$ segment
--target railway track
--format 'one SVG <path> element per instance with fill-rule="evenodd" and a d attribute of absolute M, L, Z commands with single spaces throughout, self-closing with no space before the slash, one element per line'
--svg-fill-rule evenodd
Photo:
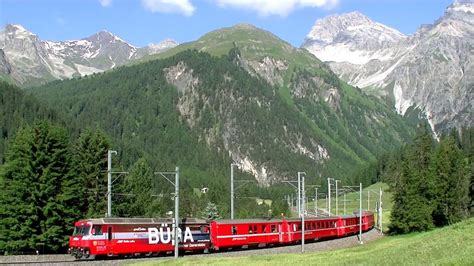
<path fill-rule="evenodd" d="M 0 256 L 0 265 L 87 265 L 120 265 L 144 261 L 148 261 L 168 259 L 172 259 L 172 256 L 145 257 L 131 258 L 108 258 L 96 260 L 75 261 L 70 255 L 38 255 L 40 256 L 31 255 L 29 256 Z M 289 246 L 278 246 L 266 248 L 246 249 L 238 249 L 225 252 L 221 252 L 206 254 L 188 254 L 185 256 L 194 256 L 198 257 L 205 256 L 214 256 L 231 257 L 257 255 L 267 255 L 287 253 L 300 253 L 300 245 L 291 245 Z M 305 245 L 306 252 L 314 252 L 338 249 L 359 245 L 358 242 L 357 236 L 349 236 L 347 237 L 309 243 Z M 374 229 L 363 234 L 363 239 L 365 243 L 381 238 L 383 236 L 376 230 Z"/>

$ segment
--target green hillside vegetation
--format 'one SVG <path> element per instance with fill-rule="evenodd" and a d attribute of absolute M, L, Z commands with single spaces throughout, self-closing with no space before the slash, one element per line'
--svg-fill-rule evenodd
<path fill-rule="evenodd" d="M 387 162 L 387 166 L 384 176 L 392 191 L 394 204 L 391 215 L 390 231 L 397 233 L 404 233 L 430 230 L 435 227 L 440 227 L 455 223 L 465 219 L 470 216 L 470 206 L 472 202 L 472 190 L 474 171 L 472 160 L 473 132 L 472 128 L 469 134 L 463 136 L 454 131 L 451 135 L 441 136 L 439 142 L 433 141 L 430 130 L 426 127 L 420 127 L 412 144 L 407 145 Z"/>
<path fill-rule="evenodd" d="M 164 148 L 156 148 L 154 144 L 161 145 L 163 141 L 150 140 L 151 134 L 161 122 L 151 123 L 159 105 L 160 111 L 175 112 L 170 104 L 189 99 L 194 117 L 175 115 L 172 121 L 177 121 L 184 133 L 190 125 L 185 120 L 200 121 L 192 126 L 192 138 L 198 138 L 201 145 L 205 139 L 213 140 L 226 133 L 225 128 L 234 117 L 238 120 L 232 125 L 246 132 L 238 138 L 232 135 L 231 143 L 207 143 L 205 149 L 211 148 L 211 153 L 216 150 L 242 150 L 240 157 L 247 156 L 259 166 L 265 166 L 277 178 L 291 178 L 298 169 L 304 169 L 313 177 L 324 174 L 369 184 L 377 180 L 367 180 L 363 175 L 354 176 L 355 170 L 369 162 L 374 162 L 378 156 L 397 147 L 402 143 L 409 140 L 413 131 L 393 110 L 379 101 L 344 83 L 322 63 L 307 51 L 295 48 L 270 33 L 248 25 L 238 25 L 234 27 L 213 31 L 194 42 L 183 44 L 164 53 L 153 56 L 132 67 L 122 67 L 108 73 L 62 82 L 57 82 L 35 89 L 34 93 L 49 104 L 53 103 L 86 124 L 95 123 L 105 129 L 115 139 L 119 138 L 118 146 L 125 142 L 123 155 L 133 159 L 126 159 L 126 164 L 132 163 L 153 147 L 153 153 Z M 180 60 L 186 63 L 201 83 L 195 95 L 175 93 L 163 76 L 163 69 L 178 64 Z M 283 60 L 287 69 L 276 71 L 277 79 L 281 78 L 283 83 L 271 85 L 258 73 L 249 66 L 264 59 Z M 330 158 L 328 163 L 315 165 L 313 160 L 297 151 L 296 141 L 313 152 L 317 144 L 326 149 Z M 331 89 L 336 93 L 334 107 L 324 99 Z M 220 57 L 211 57 L 188 50 L 195 49 Z M 169 162 L 175 164 L 189 160 L 170 158 Z M 265 106 L 259 106 L 262 102 L 270 106 L 272 110 L 265 110 Z M 207 167 L 208 161 L 202 160 L 200 165 Z M 155 91 L 155 87 L 170 88 Z M 236 103 L 238 94 L 244 97 Z M 293 132 L 285 133 L 288 126 Z M 177 158 L 182 158 L 181 154 L 175 152 Z M 110 115 L 119 117 L 107 120 Z M 299 89 L 304 94 L 297 96 Z M 225 80 L 231 76 L 232 82 Z M 129 109 L 125 114 L 123 107 Z M 167 105 L 160 106 L 165 100 Z M 274 136 L 265 136 L 269 132 Z M 149 61 L 157 58 L 162 60 Z"/>
<path fill-rule="evenodd" d="M 37 99 L 15 86 L 4 82 L 0 81 L 0 157 L 0 166 L 4 161 L 5 148 L 7 144 L 13 137 L 18 129 L 22 127 L 33 123 L 36 121 L 44 119 L 59 122 L 58 115 L 49 108 L 39 103 Z"/>
<path fill-rule="evenodd" d="M 428 264 L 445 265 L 472 265 L 474 261 L 474 233 L 474 218 L 446 227 L 423 233 L 414 233 L 401 236 L 387 236 L 382 239 L 352 248 L 329 251 L 300 254 L 260 255 L 237 257 L 185 257 L 177 260 L 153 261 L 133 264 L 137 265 L 291 265 L 405 265 L 424 265 Z"/>
<path fill-rule="evenodd" d="M 194 49 L 218 56 L 225 55 L 237 46 L 239 53 L 239 63 L 244 66 L 250 72 L 261 76 L 263 75 L 248 65 L 261 64 L 267 58 L 285 63 L 285 68 L 273 70 L 275 76 L 273 82 L 276 87 L 281 98 L 306 121 L 318 135 L 319 139 L 331 152 L 333 156 L 360 166 L 370 161 L 375 161 L 377 157 L 388 151 L 395 149 L 402 143 L 408 141 L 414 132 L 413 127 L 416 123 L 409 125 L 396 114 L 393 109 L 372 96 L 362 93 L 360 89 L 355 88 L 340 80 L 329 68 L 307 50 L 295 48 L 271 33 L 247 24 L 239 24 L 235 26 L 210 32 L 194 42 L 186 43 L 160 54 L 144 58 L 143 61 L 159 58 L 166 58 L 188 49 Z M 340 100 L 331 106 L 322 96 L 332 89 L 336 90 L 336 97 L 340 94 Z M 327 169 L 337 176 L 339 171 L 334 169 Z M 295 96 L 299 91 L 303 91 L 303 96 Z M 354 176 L 351 171 L 347 176 Z M 277 82 L 281 77 L 282 83 Z"/>

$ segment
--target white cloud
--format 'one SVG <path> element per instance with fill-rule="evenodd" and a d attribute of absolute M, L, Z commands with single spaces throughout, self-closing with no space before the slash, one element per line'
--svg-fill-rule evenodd
<path fill-rule="evenodd" d="M 255 11 L 261 16 L 278 15 L 284 17 L 286 16 L 296 9 L 308 7 L 316 8 L 331 8 L 335 6 L 339 3 L 339 0 L 214 0 L 218 5 L 222 7 L 226 7 L 242 9 Z"/>
<path fill-rule="evenodd" d="M 195 8 L 189 0 L 142 0 L 142 3 L 145 8 L 146 9 L 152 12 L 169 13 L 175 13 L 182 14 L 186 16 L 190 16 L 195 12 Z"/>
<path fill-rule="evenodd" d="M 99 0 L 100 4 L 104 7 L 108 7 L 112 2 L 112 0 Z"/>

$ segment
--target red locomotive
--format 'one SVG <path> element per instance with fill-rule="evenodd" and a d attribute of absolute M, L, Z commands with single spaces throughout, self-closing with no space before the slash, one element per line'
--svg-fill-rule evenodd
<path fill-rule="evenodd" d="M 172 253 L 174 249 L 174 231 L 172 227 L 173 219 L 139 218 L 103 218 L 97 219 L 82 220 L 75 223 L 75 230 L 69 241 L 69 252 L 77 258 L 93 258 L 97 256 L 148 255 L 165 254 Z M 203 252 L 242 248 L 295 244 L 301 241 L 301 219 L 277 219 L 265 220 L 261 219 L 233 220 L 217 220 L 209 222 L 196 219 L 184 219 L 180 221 L 178 233 L 180 252 Z M 305 241 L 317 240 L 327 238 L 334 238 L 357 234 L 359 230 L 359 215 L 336 216 L 321 218 L 305 218 Z M 362 231 L 368 231 L 374 227 L 374 215 L 370 212 L 362 212 Z"/>

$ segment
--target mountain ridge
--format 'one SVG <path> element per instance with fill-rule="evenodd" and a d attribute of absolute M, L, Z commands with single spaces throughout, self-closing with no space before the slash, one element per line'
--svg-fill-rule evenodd
<path fill-rule="evenodd" d="M 6 60 L 10 66 L 10 72 L 3 71 L 3 75 L 11 77 L 15 83 L 24 86 L 37 85 L 51 80 L 71 78 L 109 70 L 117 66 L 123 65 L 131 61 L 153 53 L 159 53 L 178 45 L 174 40 L 167 39 L 157 44 L 152 44 L 139 48 L 130 44 L 106 30 L 100 31 L 85 38 L 77 40 L 55 41 L 41 40 L 38 36 L 27 30 L 23 26 L 15 24 L 7 24 L 0 34 L 0 48 L 4 53 Z"/>
<path fill-rule="evenodd" d="M 321 175 L 350 175 L 357 167 L 374 161 L 377 156 L 409 139 L 414 129 L 381 101 L 369 96 L 339 80 L 329 67 L 305 50 L 293 47 L 269 32 L 245 25 L 238 25 L 211 32 L 190 43 L 186 43 L 159 54 L 144 58 L 144 62 L 122 67 L 107 73 L 60 82 L 54 82 L 34 90 L 35 94 L 42 100 L 61 106 L 75 117 L 83 117 L 85 123 L 89 123 L 93 113 L 85 114 L 82 105 L 97 109 L 96 113 L 107 107 L 89 97 L 103 98 L 98 94 L 117 89 L 113 94 L 122 94 L 123 106 L 127 105 L 123 99 L 142 97 L 142 93 L 150 93 L 151 100 L 162 96 L 153 94 L 155 87 L 172 86 L 177 93 L 176 98 L 171 104 L 179 119 L 203 144 L 229 158 L 244 171 L 253 175 L 260 184 L 268 185 L 277 180 L 289 178 L 297 168 L 307 169 L 314 178 Z M 139 127 L 149 128 L 150 124 L 142 124 L 149 119 L 139 117 L 128 117 L 127 113 L 134 114 L 136 108 L 153 107 L 153 101 L 138 100 L 141 105 L 118 111 L 132 128 Z M 140 131 L 136 131 L 129 138 L 134 139 L 140 136 Z M 140 84 L 138 87 L 121 88 L 127 84 Z M 127 82 L 117 82 L 124 76 L 128 77 Z M 87 98 L 95 104 L 85 102 Z M 154 141 L 145 139 L 146 143 Z"/>
<path fill-rule="evenodd" d="M 408 36 L 402 36 L 398 39 L 390 40 L 385 39 L 377 45 L 376 42 L 361 44 L 360 40 L 371 40 L 372 36 L 368 34 L 378 22 L 352 20 L 353 25 L 371 25 L 359 36 L 346 27 L 340 27 L 333 32 L 333 37 L 344 36 L 346 39 L 334 38 L 325 43 L 318 34 L 309 34 L 302 46 L 328 63 L 333 71 L 341 78 L 351 84 L 363 88 L 367 92 L 383 98 L 392 103 L 399 114 L 404 115 L 411 107 L 419 110 L 428 120 L 434 133 L 438 135 L 445 133 L 455 128 L 470 127 L 474 126 L 473 113 L 474 98 L 473 94 L 474 58 L 474 3 L 454 3 L 446 9 L 446 13 L 432 24 L 420 26 L 415 34 Z M 334 20 L 340 20 L 344 23 L 346 15 L 334 16 L 318 20 L 313 28 L 319 29 L 323 28 Z M 384 34 L 392 31 L 388 30 Z"/>

